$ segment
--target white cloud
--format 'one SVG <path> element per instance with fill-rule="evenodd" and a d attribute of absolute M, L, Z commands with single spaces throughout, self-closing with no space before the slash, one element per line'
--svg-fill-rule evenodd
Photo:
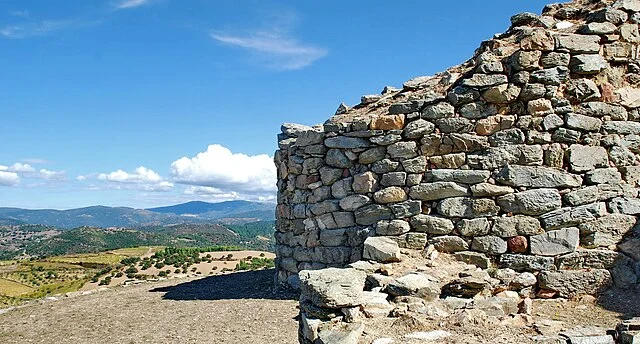
<path fill-rule="evenodd" d="M 64 171 L 52 171 L 45 169 L 40 169 L 38 172 L 38 177 L 42 179 L 51 180 L 61 180 L 66 179 L 66 172 Z"/>
<path fill-rule="evenodd" d="M 233 193 L 239 195 L 273 195 L 276 190 L 276 170 L 272 157 L 266 154 L 251 156 L 240 153 L 233 153 L 229 149 L 217 144 L 208 146 L 205 152 L 198 153 L 195 157 L 190 158 L 184 157 L 175 161 L 170 165 L 174 182 L 207 188 L 190 189 L 194 193 L 221 193 L 229 195 Z"/>
<path fill-rule="evenodd" d="M 20 183 L 20 179 L 17 173 L 13 172 L 0 171 L 0 186 L 14 186 L 19 184 Z"/>
<path fill-rule="evenodd" d="M 132 172 L 127 172 L 120 169 L 114 172 L 76 176 L 76 180 L 81 181 L 81 182 L 96 179 L 100 181 L 108 183 L 109 184 L 104 184 L 106 189 L 129 190 L 138 190 L 156 192 L 164 192 L 172 190 L 175 184 L 165 180 L 159 174 L 152 170 L 141 165 Z"/>
<path fill-rule="evenodd" d="M 40 158 L 24 158 L 26 159 L 21 159 L 21 162 L 28 164 L 38 165 L 39 164 L 48 164 L 49 162 L 48 160 Z"/>
<path fill-rule="evenodd" d="M 0 29 L 0 35 L 9 39 L 21 39 L 47 35 L 53 32 L 66 29 L 76 25 L 72 20 L 44 20 L 42 21 L 29 21 L 18 24 L 8 25 Z"/>
<path fill-rule="evenodd" d="M 37 170 L 30 165 L 17 162 L 7 168 L 7 171 L 19 173 L 33 173 Z"/>
<path fill-rule="evenodd" d="M 152 1 L 148 0 L 120 0 L 122 1 L 114 2 L 112 5 L 117 9 L 126 9 L 133 8 L 145 5 L 150 3 Z"/>
<path fill-rule="evenodd" d="M 269 24 L 266 29 L 254 30 L 248 33 L 240 34 L 218 31 L 210 31 L 210 37 L 214 40 L 224 44 L 241 48 L 246 50 L 253 56 L 262 60 L 268 67 L 280 70 L 296 70 L 301 69 L 310 65 L 328 54 L 328 50 L 320 47 L 298 41 L 291 33 L 291 28 L 297 20 L 295 13 L 280 13 L 274 22 Z"/>
<path fill-rule="evenodd" d="M 154 171 L 143 166 L 139 166 L 134 172 L 130 173 L 120 170 L 106 174 L 102 173 L 97 176 L 98 179 L 104 181 L 127 183 L 154 183 L 162 181 L 162 178 Z"/>

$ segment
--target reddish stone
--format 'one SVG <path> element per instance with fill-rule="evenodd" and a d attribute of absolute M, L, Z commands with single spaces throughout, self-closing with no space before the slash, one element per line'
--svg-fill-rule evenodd
<path fill-rule="evenodd" d="M 554 296 L 558 293 L 552 290 L 540 289 L 536 295 L 537 298 L 545 299 L 549 299 L 554 297 Z"/>
<path fill-rule="evenodd" d="M 372 120 L 370 127 L 373 130 L 400 130 L 404 128 L 405 120 L 405 116 L 401 114 L 399 115 L 386 115 L 380 116 Z"/>
<path fill-rule="evenodd" d="M 619 99 L 615 93 L 615 88 L 612 84 L 608 83 L 603 83 L 601 86 L 602 101 L 607 102 L 615 102 Z"/>
<path fill-rule="evenodd" d="M 508 246 L 510 252 L 517 253 L 524 253 L 527 251 L 528 247 L 528 242 L 526 237 L 522 236 L 511 237 L 507 242 Z"/>

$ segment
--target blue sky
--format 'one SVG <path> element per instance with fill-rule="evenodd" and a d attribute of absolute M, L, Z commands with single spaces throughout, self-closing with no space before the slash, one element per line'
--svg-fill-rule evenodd
<path fill-rule="evenodd" d="M 320 124 L 332 115 L 340 102 L 357 104 L 361 95 L 380 92 L 385 85 L 400 86 L 405 81 L 419 75 L 430 75 L 467 60 L 482 41 L 508 28 L 510 15 L 525 11 L 538 13 L 548 1 L 472 0 L 442 2 L 411 0 L 392 2 L 375 1 L 153 0 L 0 0 L 0 206 L 62 209 L 94 205 L 149 207 L 193 200 L 220 201 L 234 199 L 273 200 L 275 193 L 275 169 L 271 162 L 281 122 Z"/>

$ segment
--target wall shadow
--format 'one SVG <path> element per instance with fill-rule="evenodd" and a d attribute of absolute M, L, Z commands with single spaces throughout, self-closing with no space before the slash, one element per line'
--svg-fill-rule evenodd
<path fill-rule="evenodd" d="M 212 276 L 172 286 L 155 288 L 150 290 L 150 292 L 161 292 L 166 294 L 161 298 L 171 300 L 218 300 L 251 299 L 292 300 L 297 300 L 297 295 L 292 292 L 276 288 L 274 284 L 275 269 L 240 272 Z"/>

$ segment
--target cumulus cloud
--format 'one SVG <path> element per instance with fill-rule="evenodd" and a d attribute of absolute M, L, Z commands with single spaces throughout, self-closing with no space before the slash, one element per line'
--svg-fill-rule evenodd
<path fill-rule="evenodd" d="M 36 179 L 53 180 L 62 180 L 66 179 L 66 171 L 54 171 L 43 169 L 38 170 L 31 165 L 26 163 L 17 162 L 9 166 L 0 165 L 0 171 L 4 171 L 6 173 L 10 173 L 15 176 L 19 178 L 20 177 Z M 39 185 L 44 185 L 42 184 L 36 184 Z"/>
<path fill-rule="evenodd" d="M 13 172 L 8 172 L 4 171 L 0 168 L 0 186 L 15 186 L 19 184 L 20 183 L 20 179 L 17 173 Z M 4 166 L 0 166 L 1 167 L 5 167 Z"/>
<path fill-rule="evenodd" d="M 171 173 L 175 182 L 204 188 L 186 189 L 194 193 L 199 192 L 200 194 L 207 193 L 211 194 L 220 193 L 228 195 L 273 195 L 276 190 L 276 169 L 270 156 L 266 154 L 250 156 L 242 153 L 234 153 L 224 146 L 215 144 L 208 146 L 206 151 L 202 152 L 191 158 L 185 157 L 178 159 L 171 164 Z"/>
<path fill-rule="evenodd" d="M 171 182 L 166 180 L 154 171 L 141 165 L 133 171 L 129 172 L 119 169 L 113 172 L 77 176 L 76 180 L 82 182 L 90 180 L 96 180 L 108 183 L 106 188 L 124 190 L 138 190 L 156 192 L 164 192 L 172 190 L 175 185 Z"/>
<path fill-rule="evenodd" d="M 139 166 L 141 167 L 136 168 L 134 172 L 129 173 L 119 169 L 119 170 L 107 174 L 103 173 L 99 174 L 97 178 L 100 180 L 106 181 L 126 183 L 142 183 L 140 182 L 150 183 L 148 182 L 154 183 L 162 181 L 162 178 L 154 171 L 143 166 Z"/>

